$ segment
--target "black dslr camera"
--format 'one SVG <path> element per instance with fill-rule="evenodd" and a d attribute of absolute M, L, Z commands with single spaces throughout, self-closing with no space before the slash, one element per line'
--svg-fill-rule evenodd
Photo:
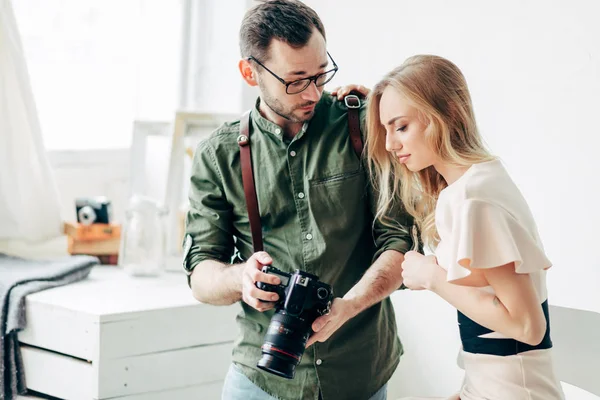
<path fill-rule="evenodd" d="M 305 350 L 305 346 L 312 331 L 311 326 L 316 318 L 329 312 L 333 297 L 333 291 L 330 285 L 320 282 L 317 276 L 298 270 L 291 274 L 285 273 L 271 266 L 263 266 L 262 272 L 278 276 L 281 280 L 280 285 L 272 285 L 261 282 L 257 282 L 256 286 L 263 291 L 275 292 L 280 296 L 276 304 L 275 313 L 272 318 L 262 346 L 262 356 L 257 364 L 258 368 L 282 377 L 290 379 L 294 377 L 296 367 L 300 362 Z"/>

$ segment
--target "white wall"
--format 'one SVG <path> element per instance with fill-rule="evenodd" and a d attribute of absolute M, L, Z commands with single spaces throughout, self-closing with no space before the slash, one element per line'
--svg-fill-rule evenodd
<path fill-rule="evenodd" d="M 187 78 L 188 86 L 182 88 L 184 97 L 183 108 L 203 111 L 227 113 L 231 112 L 242 113 L 242 94 L 243 86 L 238 68 L 238 63 L 240 56 L 238 41 L 239 27 L 247 7 L 248 0 L 229 0 L 225 3 L 221 0 L 207 0 L 199 1 L 191 0 L 191 34 L 189 40 L 187 57 L 189 62 Z"/>
<path fill-rule="evenodd" d="M 469 83 L 480 128 L 491 149 L 504 160 L 510 172 L 526 197 L 534 214 L 549 257 L 555 264 L 547 276 L 551 303 L 600 312 L 600 263 L 596 250 L 600 235 L 600 180 L 597 175 L 600 171 L 598 114 L 600 109 L 600 2 L 593 0 L 568 1 L 518 0 L 487 2 L 472 0 L 441 0 L 411 1 L 373 0 L 366 5 L 361 0 L 331 1 L 306 0 L 320 15 L 327 29 L 329 51 L 341 68 L 332 85 L 359 83 L 371 86 L 383 75 L 411 55 L 422 53 L 438 54 L 454 61 L 463 71 Z M 446 395 L 460 383 L 460 371 L 454 366 L 458 341 L 453 310 L 434 297 L 424 293 L 397 293 L 394 297 L 401 333 L 407 351 L 397 375 L 406 377 L 394 392 L 400 394 L 418 394 L 411 390 L 418 382 L 419 377 L 430 376 L 431 394 Z M 417 360 L 414 353 L 438 355 L 435 359 Z"/>
<path fill-rule="evenodd" d="M 115 0 L 101 1 L 59 0 L 12 0 L 25 53 L 46 147 L 53 150 L 72 149 L 110 149 L 128 146 L 131 141 L 131 124 L 133 118 L 156 119 L 170 118 L 176 105 L 181 25 L 181 1 L 164 1 L 148 0 L 126 1 Z"/>
<path fill-rule="evenodd" d="M 49 160 L 54 173 L 60 195 L 61 207 L 61 215 L 64 221 L 76 221 L 75 199 L 80 197 L 107 196 L 112 202 L 115 220 L 122 223 L 129 193 L 130 169 L 130 157 L 129 150 L 101 150 L 91 151 L 57 151 L 49 152 Z"/>

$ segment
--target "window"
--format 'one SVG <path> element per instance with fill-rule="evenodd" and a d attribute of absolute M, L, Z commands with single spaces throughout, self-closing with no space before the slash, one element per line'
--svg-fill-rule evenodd
<path fill-rule="evenodd" d="M 164 0 L 102 0 L 12 0 L 28 67 L 45 143 L 47 149 L 104 149 L 129 147 L 134 119 L 169 120 L 173 118 L 178 96 L 182 1 Z"/>

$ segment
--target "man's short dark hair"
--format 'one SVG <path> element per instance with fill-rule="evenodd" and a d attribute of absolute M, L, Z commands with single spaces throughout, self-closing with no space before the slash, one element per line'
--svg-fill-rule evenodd
<path fill-rule="evenodd" d="M 243 19 L 240 31 L 240 49 L 242 58 L 252 56 L 263 62 L 269 59 L 269 46 L 274 38 L 296 48 L 300 48 L 306 45 L 311 37 L 315 28 L 325 39 L 325 30 L 320 18 L 314 10 L 301 2 L 296 0 L 262 0 L 261 3 L 248 10 Z"/>

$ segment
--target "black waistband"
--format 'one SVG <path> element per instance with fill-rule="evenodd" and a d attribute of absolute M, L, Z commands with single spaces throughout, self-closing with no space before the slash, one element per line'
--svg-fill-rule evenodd
<path fill-rule="evenodd" d="M 478 324 L 463 314 L 459 310 L 458 317 L 459 327 L 463 350 L 470 353 L 504 356 L 514 355 L 532 350 L 547 349 L 552 348 L 552 342 L 550 336 L 550 332 L 548 302 L 546 301 L 541 305 L 546 319 L 546 332 L 544 337 L 540 344 L 532 346 L 514 339 L 482 338 L 479 336 L 494 332 Z"/>

